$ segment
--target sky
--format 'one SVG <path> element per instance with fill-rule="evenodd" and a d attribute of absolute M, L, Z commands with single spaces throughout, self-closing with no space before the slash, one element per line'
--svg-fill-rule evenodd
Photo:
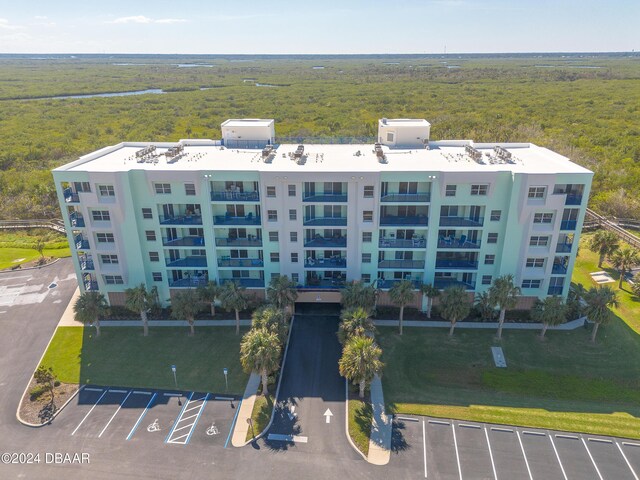
<path fill-rule="evenodd" d="M 165 54 L 330 54 L 560 52 L 596 52 L 640 50 L 640 0 L 313 0 L 225 0 L 156 0 L 152 1 L 122 0 L 0 0 L 0 53 L 142 53 Z"/>

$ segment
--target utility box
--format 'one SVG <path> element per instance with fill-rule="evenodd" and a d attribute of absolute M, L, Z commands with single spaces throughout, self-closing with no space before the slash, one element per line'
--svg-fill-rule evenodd
<path fill-rule="evenodd" d="M 275 128 L 273 119 L 229 119 L 222 123 L 221 127 L 223 144 L 230 148 L 263 148 L 267 145 L 272 145 L 275 140 Z"/>
<path fill-rule="evenodd" d="M 413 149 L 420 148 L 428 148 L 430 132 L 430 123 L 423 119 L 388 119 L 384 118 L 379 120 L 378 131 L 378 143 L 385 145 L 391 148 L 409 148 Z"/>

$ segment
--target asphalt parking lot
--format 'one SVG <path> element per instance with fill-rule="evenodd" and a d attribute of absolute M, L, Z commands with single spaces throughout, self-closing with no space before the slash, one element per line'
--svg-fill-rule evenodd
<path fill-rule="evenodd" d="M 230 434 L 238 409 L 238 401 L 234 398 L 199 392 L 186 392 L 108 387 L 87 385 L 52 422 L 52 427 L 65 432 L 74 437 L 101 439 L 151 445 L 173 444 L 178 445 L 200 444 L 210 446 L 227 447 Z"/>
<path fill-rule="evenodd" d="M 398 477 L 460 480 L 465 479 L 511 479 L 608 480 L 637 480 L 640 469 L 640 442 L 631 441 L 594 435 L 558 432 L 535 429 L 446 420 L 406 415 L 399 415 L 394 418 L 393 453 L 389 467 Z"/>

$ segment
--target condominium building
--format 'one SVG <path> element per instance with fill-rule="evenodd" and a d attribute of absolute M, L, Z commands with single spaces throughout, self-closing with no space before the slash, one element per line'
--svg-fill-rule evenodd
<path fill-rule="evenodd" d="M 181 140 L 176 143 L 120 143 L 97 151 L 52 171 L 81 289 L 102 291 L 111 304 L 123 304 L 125 289 L 144 283 L 158 288 L 163 302 L 180 289 L 193 288 L 210 280 L 236 281 L 261 297 L 272 276 L 287 275 L 299 286 L 299 301 L 339 301 L 339 291 L 347 281 L 375 282 L 384 291 L 400 280 L 433 284 L 439 288 L 460 284 L 470 292 L 484 292 L 498 275 L 513 274 L 522 291 L 522 306 L 547 295 L 567 295 L 593 174 L 553 151 L 528 143 L 475 143 L 469 140 L 430 141 L 430 123 L 421 119 L 380 119 L 377 142 L 354 144 L 277 143 L 273 120 L 246 119 L 223 122 L 221 140 Z M 416 306 L 422 298 L 416 293 Z"/>

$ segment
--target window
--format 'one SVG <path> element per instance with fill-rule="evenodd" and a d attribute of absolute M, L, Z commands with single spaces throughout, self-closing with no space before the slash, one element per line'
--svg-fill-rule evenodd
<path fill-rule="evenodd" d="M 533 223 L 536 224 L 551 224 L 553 220 L 553 214 L 551 213 L 535 213 L 534 216 Z"/>
<path fill-rule="evenodd" d="M 273 272 L 272 274 L 271 272 L 271 278 L 272 280 L 276 279 L 281 275 L 278 273 Z"/>
<path fill-rule="evenodd" d="M 124 283 L 121 275 L 104 275 L 104 280 L 105 284 L 110 285 L 119 285 Z"/>
<path fill-rule="evenodd" d="M 446 185 L 445 194 L 445 196 L 449 197 L 453 197 L 456 196 L 457 185 Z"/>
<path fill-rule="evenodd" d="M 92 217 L 94 221 L 110 221 L 110 216 L 109 211 L 105 210 L 96 210 L 92 211 Z"/>
<path fill-rule="evenodd" d="M 543 268 L 544 266 L 545 259 L 543 258 L 527 258 L 526 261 L 526 267 L 529 268 Z"/>
<path fill-rule="evenodd" d="M 100 255 L 101 260 L 102 264 L 117 264 L 119 263 L 118 256 L 116 255 L 102 254 L 104 255 Z"/>
<path fill-rule="evenodd" d="M 99 191 L 99 195 L 102 197 L 114 197 L 115 195 L 114 187 L 111 185 L 99 185 L 98 187 Z"/>
<path fill-rule="evenodd" d="M 373 211 L 363 211 L 363 222 L 372 222 L 373 220 Z"/>
<path fill-rule="evenodd" d="M 291 279 L 295 284 L 299 284 L 299 274 L 297 273 L 292 273 L 291 275 Z"/>
<path fill-rule="evenodd" d="M 267 197 L 274 198 L 276 197 L 276 187 L 274 186 L 267 186 Z"/>
<path fill-rule="evenodd" d="M 471 195 L 486 196 L 487 194 L 488 189 L 488 185 L 486 184 L 472 184 L 471 187 Z"/>
<path fill-rule="evenodd" d="M 152 272 L 152 280 L 155 282 L 161 282 L 162 280 L 162 273 L 160 272 Z"/>
<path fill-rule="evenodd" d="M 294 263 L 298 263 L 298 253 L 293 252 L 292 254 L 291 252 L 291 262 Z"/>
<path fill-rule="evenodd" d="M 202 249 L 192 249 L 191 251 L 191 255 L 194 256 L 206 256 L 206 250 Z"/>
<path fill-rule="evenodd" d="M 149 260 L 152 262 L 158 262 L 159 260 L 159 253 L 157 252 L 149 252 Z"/>
<path fill-rule="evenodd" d="M 547 246 L 549 237 L 547 236 L 532 236 L 531 238 L 530 236 L 530 241 L 529 245 L 532 246 Z"/>
<path fill-rule="evenodd" d="M 185 183 L 185 194 L 188 196 L 194 196 L 196 195 L 196 191 L 195 186 L 193 183 Z"/>
<path fill-rule="evenodd" d="M 98 233 L 96 234 L 97 242 L 100 243 L 114 243 L 114 235 L 111 233 Z"/>
<path fill-rule="evenodd" d="M 288 185 L 288 196 L 291 197 L 295 197 L 296 195 L 296 185 Z"/>
<path fill-rule="evenodd" d="M 487 265 L 493 265 L 495 262 L 495 255 L 491 254 L 486 254 L 485 257 L 484 264 Z"/>
<path fill-rule="evenodd" d="M 487 239 L 487 243 L 492 244 L 493 244 L 497 243 L 498 239 L 498 233 L 489 233 Z"/>
<path fill-rule="evenodd" d="M 490 285 L 492 281 L 492 276 L 490 275 L 483 275 L 482 278 L 482 282 L 481 280 L 482 285 Z"/>
<path fill-rule="evenodd" d="M 149 241 L 155 241 L 156 239 L 156 232 L 152 230 L 147 230 L 146 232 L 145 230 L 146 240 Z"/>
<path fill-rule="evenodd" d="M 363 253 L 362 256 L 362 263 L 371 263 L 371 258 L 372 258 L 370 253 Z"/>
<path fill-rule="evenodd" d="M 274 252 L 270 253 L 270 258 L 271 262 L 275 263 L 279 262 L 279 253 L 277 252 Z"/>
<path fill-rule="evenodd" d="M 500 221 L 501 219 L 501 210 L 491 210 L 490 219 L 490 221 Z"/>
<path fill-rule="evenodd" d="M 542 199 L 545 197 L 546 187 L 542 186 L 538 186 L 536 187 L 529 187 L 528 194 L 528 198 L 531 199 Z"/>
<path fill-rule="evenodd" d="M 152 209 L 150 208 L 142 208 L 142 214 L 144 219 L 152 219 L 153 217 Z"/>
<path fill-rule="evenodd" d="M 298 240 L 298 233 L 296 232 L 290 232 L 290 241 L 293 242 L 297 242 Z"/>
<path fill-rule="evenodd" d="M 154 183 L 155 193 L 158 194 L 171 194 L 171 185 L 168 183 L 156 183 L 155 185 Z"/>
<path fill-rule="evenodd" d="M 279 240 L 279 232 L 275 231 L 270 231 L 269 234 L 269 241 L 274 242 L 278 242 Z"/>
<path fill-rule="evenodd" d="M 374 196 L 374 186 L 364 186 L 364 198 L 373 198 Z"/>
<path fill-rule="evenodd" d="M 291 221 L 295 221 L 297 218 L 297 213 L 296 209 L 290 209 L 289 212 L 289 220 Z"/>
<path fill-rule="evenodd" d="M 370 283 L 371 281 L 371 275 L 369 274 L 362 274 L 361 277 L 361 281 L 364 283 Z"/>
<path fill-rule="evenodd" d="M 277 211 L 275 210 L 269 210 L 267 211 L 268 217 L 268 221 L 273 222 L 277 221 Z"/>
<path fill-rule="evenodd" d="M 362 242 L 365 243 L 371 243 L 372 241 L 372 232 L 363 232 L 362 235 Z"/>
<path fill-rule="evenodd" d="M 521 288 L 526 289 L 536 289 L 540 288 L 541 284 L 541 280 L 537 279 L 524 279 L 522 282 Z"/>
<path fill-rule="evenodd" d="M 387 142 L 389 142 L 393 143 L 394 141 L 394 133 L 392 132 L 388 132 L 387 135 Z"/>

